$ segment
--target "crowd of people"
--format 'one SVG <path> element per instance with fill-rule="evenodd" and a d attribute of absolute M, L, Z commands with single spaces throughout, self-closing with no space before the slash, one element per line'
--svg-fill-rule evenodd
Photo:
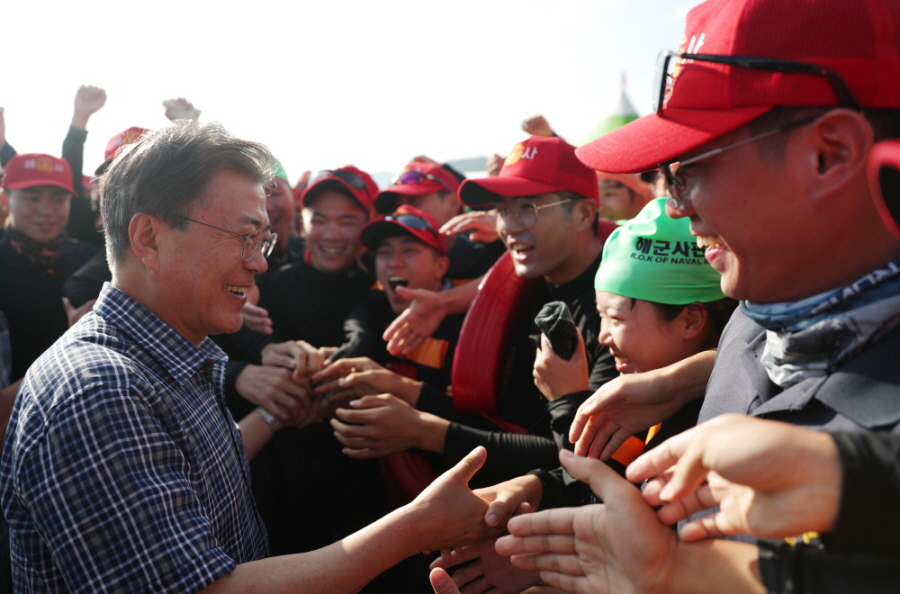
<path fill-rule="evenodd" d="M 896 364 L 900 317 L 900 86 L 900 8 L 894 0 L 708 0 L 690 11 L 681 48 L 659 55 L 654 112 L 576 149 L 539 116 L 522 122 L 527 136 L 475 178 L 424 156 L 413 157 L 385 189 L 357 166 L 342 164 L 293 179 L 262 143 L 236 138 L 182 98 L 163 102 L 172 125 L 156 131 L 130 127 L 110 139 L 100 168 L 82 173 L 88 121 L 107 101 L 103 88 L 80 87 L 61 154 L 17 154 L 7 138 L 0 108 L 0 432 L 1 592 L 389 592 L 484 593 L 889 592 L 899 583 L 900 369 Z"/>

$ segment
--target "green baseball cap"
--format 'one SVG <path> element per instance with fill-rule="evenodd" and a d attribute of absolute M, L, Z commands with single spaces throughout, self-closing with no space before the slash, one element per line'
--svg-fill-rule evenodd
<path fill-rule="evenodd" d="M 635 218 L 614 230 L 605 243 L 601 263 L 595 278 L 595 289 L 637 299 L 675 305 L 684 305 L 695 302 L 705 303 L 724 298 L 720 285 L 720 274 L 709 265 L 695 239 L 690 233 L 688 219 L 672 219 L 664 212 L 665 198 L 659 198 L 648 203 Z"/>
<path fill-rule="evenodd" d="M 273 156 L 272 158 L 273 164 L 273 168 L 275 176 L 282 179 L 284 181 L 290 186 L 290 181 L 286 173 L 282 164 L 278 159 Z"/>

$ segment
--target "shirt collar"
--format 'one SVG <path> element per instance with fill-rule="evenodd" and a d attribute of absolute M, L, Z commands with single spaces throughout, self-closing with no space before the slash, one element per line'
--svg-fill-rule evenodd
<path fill-rule="evenodd" d="M 142 346 L 148 354 L 162 365 L 177 383 L 182 384 L 186 382 L 199 371 L 201 367 L 209 361 L 216 367 L 224 368 L 227 358 L 224 352 L 207 336 L 200 345 L 196 346 L 127 294 L 109 284 L 105 283 L 93 309 L 96 314 L 114 324 Z"/>

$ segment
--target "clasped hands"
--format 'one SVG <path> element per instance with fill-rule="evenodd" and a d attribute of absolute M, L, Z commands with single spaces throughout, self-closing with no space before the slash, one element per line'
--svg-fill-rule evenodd
<path fill-rule="evenodd" d="M 376 457 L 416 447 L 435 450 L 443 445 L 442 419 L 416 410 L 415 406 L 422 384 L 389 371 L 368 358 L 362 357 L 331 360 L 335 348 L 316 348 L 303 341 L 289 341 L 266 346 L 262 353 L 262 367 L 244 370 L 258 384 L 252 400 L 288 424 L 300 427 L 330 418 L 337 439 L 345 446 L 344 453 L 351 457 L 364 458 Z"/>

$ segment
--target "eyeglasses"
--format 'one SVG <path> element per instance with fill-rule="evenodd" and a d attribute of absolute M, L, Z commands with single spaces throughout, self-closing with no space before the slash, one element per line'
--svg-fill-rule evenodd
<path fill-rule="evenodd" d="M 365 181 L 358 175 L 349 171 L 341 170 L 319 170 L 309 181 L 306 187 L 311 187 L 320 181 L 327 178 L 337 178 L 345 183 L 352 188 L 361 191 L 369 191 Z"/>
<path fill-rule="evenodd" d="M 408 170 L 394 177 L 392 181 L 394 185 L 401 185 L 419 183 L 426 180 L 431 180 L 443 186 L 452 192 L 454 191 L 452 187 L 442 180 L 430 174 L 416 170 Z"/>
<path fill-rule="evenodd" d="M 440 245 L 440 240 L 441 239 L 437 232 L 427 220 L 417 215 L 411 214 L 400 214 L 396 215 L 389 215 L 384 218 L 385 221 L 395 221 L 400 224 L 407 227 L 418 230 L 428 230 Z"/>
<path fill-rule="evenodd" d="M 182 217 L 183 219 L 215 229 L 242 238 L 244 242 L 242 248 L 242 260 L 249 261 L 261 250 L 264 257 L 267 258 L 273 251 L 277 238 L 277 234 L 273 232 L 263 238 L 263 233 L 260 229 L 247 234 L 242 234 L 187 217 Z"/>
<path fill-rule="evenodd" d="M 671 201 L 677 209 L 683 206 L 687 188 L 687 181 L 685 174 L 689 166 L 702 160 L 767 137 L 773 136 L 795 127 L 811 123 L 820 116 L 812 116 L 789 123 L 777 128 L 709 151 L 682 161 L 672 161 L 660 164 L 659 168 L 665 179 L 669 192 Z M 677 166 L 673 172 L 672 165 Z"/>
<path fill-rule="evenodd" d="M 573 201 L 572 197 L 562 200 L 541 205 L 537 205 L 530 202 L 515 202 L 516 207 L 510 208 L 503 206 L 495 206 L 500 219 L 503 220 L 504 224 L 508 225 L 510 220 L 516 220 L 520 227 L 525 230 L 529 230 L 537 223 L 539 210 L 567 203 Z"/>
<path fill-rule="evenodd" d="M 654 99 L 653 110 L 658 115 L 662 115 L 663 106 L 671 93 L 674 81 L 677 77 L 677 72 L 668 72 L 673 63 L 672 58 L 677 58 L 673 65 L 676 71 L 682 64 L 681 60 L 689 60 L 722 64 L 758 70 L 794 74 L 812 74 L 824 78 L 831 86 L 841 106 L 861 111 L 862 108 L 846 83 L 837 72 L 826 67 L 805 63 L 778 59 L 744 56 L 711 55 L 707 54 L 681 54 L 665 50 L 659 55 L 654 76 L 658 90 Z"/>

